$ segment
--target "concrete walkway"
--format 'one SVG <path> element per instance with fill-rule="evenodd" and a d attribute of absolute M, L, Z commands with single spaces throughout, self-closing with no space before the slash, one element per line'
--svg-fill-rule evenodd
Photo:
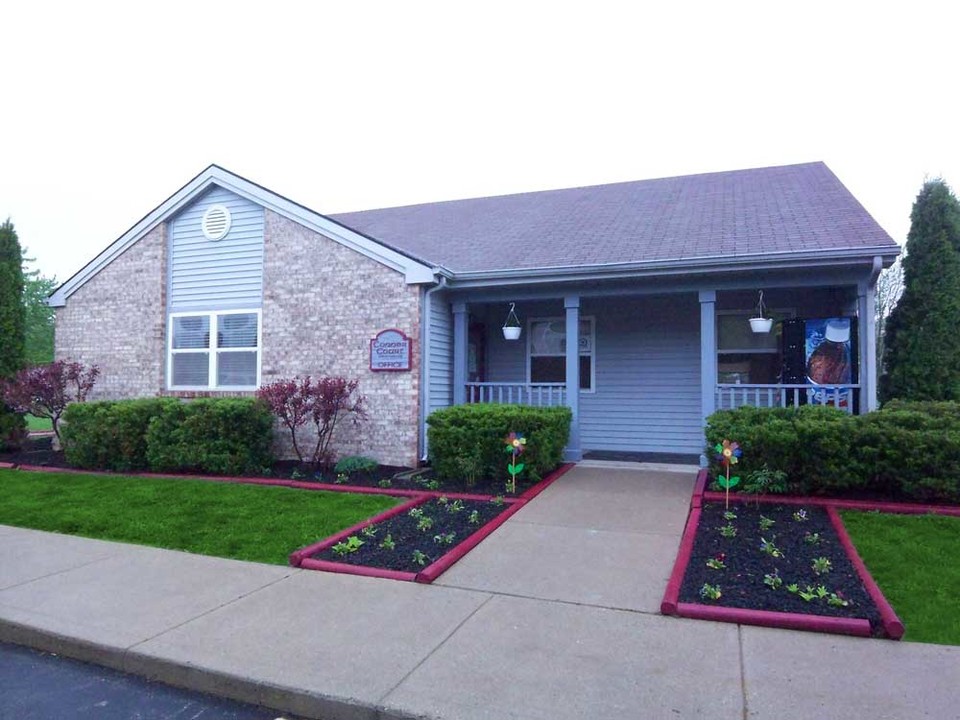
<path fill-rule="evenodd" d="M 239 562 L 0 526 L 0 639 L 28 644 L 170 682 L 318 718 L 592 719 L 653 718 L 819 718 L 960 719 L 956 688 L 960 686 L 960 648 L 848 638 L 667 618 L 656 613 L 678 546 L 694 475 L 577 467 L 544 492 L 431 586 Z"/>

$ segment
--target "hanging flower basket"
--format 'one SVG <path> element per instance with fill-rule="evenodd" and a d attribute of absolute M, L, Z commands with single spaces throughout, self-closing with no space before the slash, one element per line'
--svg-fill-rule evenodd
<path fill-rule="evenodd" d="M 521 334 L 521 326 L 518 318 L 515 312 L 515 304 L 510 302 L 510 309 L 504 324 L 502 328 L 504 339 L 510 341 L 518 340 Z"/>
<path fill-rule="evenodd" d="M 763 333 L 767 333 L 771 332 L 773 320 L 770 318 L 757 317 L 749 319 L 752 331 L 759 334 Z"/>

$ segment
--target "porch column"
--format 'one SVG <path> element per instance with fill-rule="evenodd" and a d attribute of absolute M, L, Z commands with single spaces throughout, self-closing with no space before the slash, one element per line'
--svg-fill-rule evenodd
<path fill-rule="evenodd" d="M 859 381 L 861 386 L 860 395 L 860 414 L 876 410 L 878 406 L 877 397 L 877 370 L 875 300 L 875 285 L 867 282 L 859 282 L 858 287 L 857 314 L 859 318 L 859 341 L 860 363 Z"/>
<path fill-rule="evenodd" d="M 454 324 L 453 331 L 453 405 L 460 405 L 466 402 L 467 359 L 468 349 L 468 311 L 467 304 L 463 302 L 453 302 L 452 307 Z"/>
<path fill-rule="evenodd" d="M 565 460 L 571 462 L 579 461 L 583 457 L 580 438 L 579 419 L 579 356 L 580 299 L 579 295 L 571 295 L 564 298 L 564 304 L 566 315 L 566 325 L 565 329 L 566 343 L 565 353 L 566 373 L 566 400 L 572 414 L 569 439 L 565 452 Z"/>
<path fill-rule="evenodd" d="M 717 378 L 716 308 L 716 291 L 710 290 L 700 290 L 699 295 L 700 308 L 701 350 L 701 386 L 702 414 L 704 420 L 715 411 L 715 398 Z"/>

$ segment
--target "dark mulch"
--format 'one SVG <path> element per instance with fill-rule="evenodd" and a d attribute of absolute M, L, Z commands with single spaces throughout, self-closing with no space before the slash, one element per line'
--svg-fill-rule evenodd
<path fill-rule="evenodd" d="M 441 497 L 430 500 L 418 506 L 414 515 L 403 513 L 369 527 L 367 533 L 359 532 L 354 535 L 364 543 L 358 550 L 344 554 L 338 553 L 331 548 L 312 555 L 313 559 L 417 573 L 439 558 L 507 509 L 509 505 L 488 501 L 446 499 Z M 417 527 L 424 517 L 433 521 L 429 528 Z M 388 535 L 396 546 L 392 549 L 383 545 Z M 422 564 L 414 558 L 415 551 L 423 553 Z"/>
<path fill-rule="evenodd" d="M 788 505 L 762 504 L 758 510 L 754 504 L 731 503 L 730 508 L 738 517 L 729 521 L 724 518 L 724 502 L 704 503 L 692 553 L 680 591 L 679 601 L 690 603 L 713 604 L 726 607 L 850 618 L 863 618 L 869 621 L 875 633 L 882 633 L 880 615 L 843 548 L 825 510 L 815 506 L 804 507 Z M 795 582 L 801 590 L 822 586 L 850 602 L 847 607 L 828 605 L 826 598 L 807 601 L 786 588 Z M 812 569 L 813 559 L 827 557 L 833 565 L 828 573 L 818 576 Z M 703 599 L 700 592 L 704 584 L 719 586 L 722 594 L 718 600 Z M 775 572 L 782 578 L 782 587 L 774 590 L 764 584 L 764 576 Z M 759 549 L 763 538 L 771 542 L 782 552 L 782 557 L 775 557 Z M 707 566 L 707 560 L 722 555 L 726 569 L 713 569 Z M 737 529 L 736 537 L 723 537 L 719 529 L 729 523 Z M 764 532 L 760 528 L 761 515 L 775 523 Z M 809 518 L 802 522 L 794 519 L 793 514 L 803 508 Z M 807 533 L 820 535 L 817 543 L 804 541 Z"/>
<path fill-rule="evenodd" d="M 53 436 L 30 436 L 25 440 L 21 449 L 14 451 L 0 451 L 0 462 L 29 465 L 68 468 L 63 452 L 52 450 Z"/>
<path fill-rule="evenodd" d="M 394 489 L 425 491 L 511 497 L 516 497 L 539 482 L 523 476 L 517 477 L 516 492 L 508 492 L 504 481 L 484 478 L 471 482 L 464 480 L 438 480 L 430 467 L 414 472 L 408 470 L 392 476 L 388 485 L 382 481 L 382 477 L 374 474 L 352 473 L 346 478 L 337 478 L 329 474 L 324 475 L 326 482 L 341 483 L 365 487 L 387 487 Z"/>

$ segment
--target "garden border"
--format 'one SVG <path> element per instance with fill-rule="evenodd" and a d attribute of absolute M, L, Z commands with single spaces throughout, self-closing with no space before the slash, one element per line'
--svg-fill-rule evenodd
<path fill-rule="evenodd" d="M 785 613 L 679 602 L 679 591 L 688 567 L 704 503 L 723 501 L 727 494 L 705 490 L 709 472 L 705 467 L 698 472 L 691 499 L 691 505 L 675 563 L 661 603 L 661 614 L 675 616 L 771 627 L 862 636 L 870 636 L 870 626 L 867 620 L 838 618 L 791 613 Z M 880 613 L 884 631 L 890 639 L 900 640 L 904 633 L 904 626 L 872 577 L 856 550 L 838 513 L 838 509 L 869 510 L 907 514 L 922 514 L 929 513 L 960 516 L 960 508 L 948 506 L 843 500 L 826 498 L 806 498 L 795 496 L 747 496 L 737 493 L 737 501 L 749 500 L 769 504 L 808 505 L 824 507 L 848 558 L 856 569 L 861 581 Z"/>

